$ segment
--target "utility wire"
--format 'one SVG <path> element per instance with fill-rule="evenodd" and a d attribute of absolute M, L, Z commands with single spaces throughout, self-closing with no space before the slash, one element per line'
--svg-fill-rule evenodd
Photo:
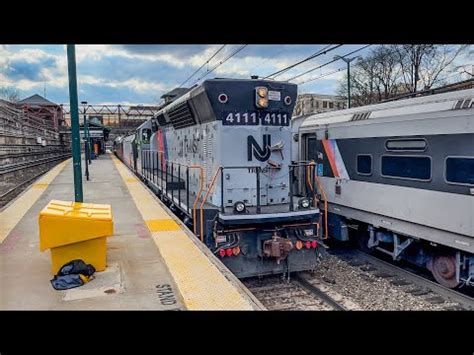
<path fill-rule="evenodd" d="M 307 83 L 330 75 L 341 71 L 346 70 L 346 67 L 344 67 L 328 73 L 326 73 L 317 77 L 311 78 L 307 80 L 297 83 L 298 85 L 302 85 Z"/>
<path fill-rule="evenodd" d="M 225 62 L 231 58 L 246 47 L 248 45 L 246 44 L 240 47 L 224 59 L 222 60 L 212 68 L 207 70 L 205 74 L 198 78 L 196 82 L 193 84 L 196 84 L 202 79 L 212 72 L 218 67 L 225 63 Z"/>
<path fill-rule="evenodd" d="M 298 62 L 280 70 L 265 77 L 265 79 L 267 79 L 271 77 L 273 77 L 273 79 L 287 71 L 303 63 L 313 59 L 319 56 L 327 53 L 343 45 L 335 45 L 334 47 L 330 48 L 328 48 L 332 45 L 329 45 L 321 49 L 309 56 Z"/>
<path fill-rule="evenodd" d="M 180 88 L 188 81 L 198 72 L 215 57 L 226 45 L 224 44 L 204 63 L 195 71 L 182 83 L 180 84 L 179 88 Z"/>
<path fill-rule="evenodd" d="M 283 48 L 272 56 L 265 59 L 261 61 L 262 62 L 251 69 L 250 68 L 249 72 L 253 72 L 256 69 L 260 67 L 264 64 L 268 62 L 269 60 L 273 59 L 282 53 L 287 49 L 288 45 L 282 45 Z"/>
<path fill-rule="evenodd" d="M 323 64 L 317 67 L 311 69 L 293 77 L 289 79 L 287 79 L 287 81 L 291 81 L 302 76 L 307 74 L 313 71 L 323 67 L 339 60 L 341 58 L 336 58 L 338 59 L 333 59 L 333 60 Z M 365 46 L 346 54 L 341 57 L 344 58 L 351 55 L 368 47 L 372 45 L 370 43 L 369 45 L 365 45 Z"/>

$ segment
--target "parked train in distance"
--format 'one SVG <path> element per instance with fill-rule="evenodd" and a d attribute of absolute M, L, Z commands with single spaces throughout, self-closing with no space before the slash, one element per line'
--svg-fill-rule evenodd
<path fill-rule="evenodd" d="M 376 250 L 388 254 L 395 260 L 404 259 L 430 270 L 438 283 L 451 288 L 465 284 L 474 286 L 474 89 L 458 91 L 383 103 L 293 119 L 293 144 L 302 160 L 315 160 L 318 165 L 318 175 L 326 195 L 330 237 L 344 241 L 355 237 L 365 250 Z"/>
<path fill-rule="evenodd" d="M 289 83 L 257 79 L 242 80 L 226 79 L 210 79 L 195 87 L 160 110 L 157 115 L 137 128 L 133 134 L 114 140 L 114 153 L 131 169 L 175 212 L 233 273 L 240 278 L 315 269 L 319 260 L 318 239 L 321 235 L 321 215 L 317 206 L 314 163 L 292 163 L 290 122 L 297 94 L 297 86 Z M 304 184 L 304 193 L 296 194 L 296 185 Z M 304 182 L 297 182 L 300 172 L 305 176 Z"/>

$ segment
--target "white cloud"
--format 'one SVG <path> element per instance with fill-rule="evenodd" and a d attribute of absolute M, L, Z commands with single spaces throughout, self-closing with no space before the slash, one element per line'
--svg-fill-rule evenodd
<path fill-rule="evenodd" d="M 89 75 L 78 75 L 78 82 L 80 87 L 82 84 L 86 84 L 98 86 L 102 86 L 116 88 L 129 88 L 139 93 L 146 93 L 160 91 L 168 89 L 167 85 L 157 82 L 149 82 L 141 80 L 134 78 L 123 81 L 110 80 L 106 80 L 95 76 Z"/>

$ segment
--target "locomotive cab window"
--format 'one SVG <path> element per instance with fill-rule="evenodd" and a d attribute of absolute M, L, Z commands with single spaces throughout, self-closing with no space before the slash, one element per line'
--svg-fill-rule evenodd
<path fill-rule="evenodd" d="M 445 175 L 447 183 L 456 184 L 463 184 L 474 185 L 474 157 L 447 157 L 446 160 L 446 166 Z"/>
<path fill-rule="evenodd" d="M 372 156 L 367 154 L 361 154 L 357 156 L 357 162 L 356 166 L 357 174 L 362 175 L 371 175 L 372 173 Z"/>
<path fill-rule="evenodd" d="M 427 181 L 431 180 L 431 158 L 427 156 L 387 156 L 382 156 L 381 162 L 382 172 L 382 176 L 387 177 L 404 179 L 419 180 Z"/>
<path fill-rule="evenodd" d="M 151 129 L 147 128 L 142 130 L 142 142 L 146 144 L 149 143 L 152 133 Z"/>

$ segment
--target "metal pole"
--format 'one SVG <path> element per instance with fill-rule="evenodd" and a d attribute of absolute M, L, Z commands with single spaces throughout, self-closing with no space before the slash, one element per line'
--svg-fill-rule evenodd
<path fill-rule="evenodd" d="M 84 121 L 83 126 L 84 130 L 85 148 L 85 172 L 86 180 L 89 181 L 89 167 L 88 169 L 89 155 L 90 154 L 89 147 L 88 132 L 86 119 L 85 110 L 84 111 Z"/>
<path fill-rule="evenodd" d="M 256 199 L 257 208 L 256 206 L 256 212 L 258 215 L 261 211 L 260 200 L 260 169 L 261 168 L 257 167 L 256 174 L 256 188 L 257 192 L 256 197 L 257 201 Z"/>
<path fill-rule="evenodd" d="M 347 65 L 348 81 L 348 108 L 351 108 L 351 101 L 350 84 L 350 61 L 347 61 Z"/>
<path fill-rule="evenodd" d="M 224 175 L 223 170 L 224 172 L 224 167 L 222 167 L 221 170 L 221 213 L 223 214 L 225 213 L 224 202 Z"/>
<path fill-rule="evenodd" d="M 92 144 L 90 134 L 89 125 L 89 121 L 85 114 L 84 113 L 84 118 L 86 126 L 87 137 L 88 147 L 88 163 L 91 164 L 91 160 Z"/>
<path fill-rule="evenodd" d="M 294 167 L 290 166 L 289 169 L 289 174 L 290 182 L 289 189 L 290 201 L 289 210 L 292 211 L 294 210 L 293 201 L 293 185 L 292 176 L 294 176 Z"/>
<path fill-rule="evenodd" d="M 83 202 L 82 178 L 81 167 L 81 151 L 80 144 L 79 121 L 78 106 L 77 83 L 76 71 L 75 50 L 75 45 L 67 45 L 68 72 L 69 84 L 70 107 L 71 121 L 72 145 L 73 164 L 74 180 L 75 202 Z"/>
<path fill-rule="evenodd" d="M 85 172 L 86 180 L 89 181 L 89 174 L 88 163 L 87 152 L 88 148 L 88 144 L 87 139 L 84 144 L 85 150 Z"/>

